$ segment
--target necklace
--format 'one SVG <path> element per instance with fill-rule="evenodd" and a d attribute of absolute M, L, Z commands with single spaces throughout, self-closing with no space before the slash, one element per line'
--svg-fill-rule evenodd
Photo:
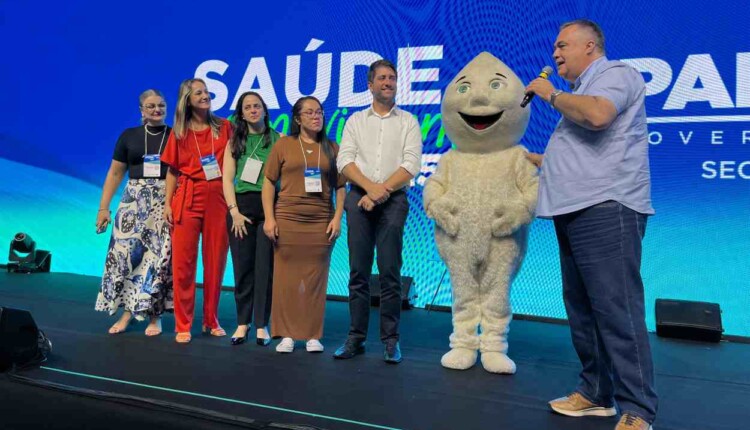
<path fill-rule="evenodd" d="M 159 132 L 151 132 L 148 128 L 148 124 L 144 124 L 144 128 L 146 132 L 147 133 L 154 136 L 162 134 L 166 130 L 166 126 L 162 125 L 163 126 L 155 126 L 158 127 L 165 127 Z"/>
<path fill-rule="evenodd" d="M 305 152 L 310 153 L 314 152 L 312 150 L 308 150 L 306 151 L 303 149 L 301 135 L 297 137 L 300 143 L 300 148 L 302 152 L 305 164 L 305 171 L 309 170 L 308 169 L 307 156 L 306 158 Z M 317 170 L 320 170 L 320 162 L 321 152 L 323 151 L 319 151 L 318 155 L 317 164 Z"/>
<path fill-rule="evenodd" d="M 162 133 L 162 138 L 160 144 L 157 154 L 161 154 L 161 150 L 166 136 L 165 130 L 166 132 L 166 125 L 165 127 L 162 131 L 158 133 L 154 133 L 148 130 L 148 126 L 144 124 L 144 128 L 145 132 L 149 135 L 156 136 L 157 136 Z M 145 133 L 144 135 L 144 154 L 148 154 L 148 147 L 147 136 Z"/>

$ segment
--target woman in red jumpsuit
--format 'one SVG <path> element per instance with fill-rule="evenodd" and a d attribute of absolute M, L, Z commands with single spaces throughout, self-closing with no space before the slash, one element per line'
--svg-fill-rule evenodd
<path fill-rule="evenodd" d="M 202 234 L 202 252 L 204 272 L 203 293 L 203 331 L 215 336 L 225 336 L 226 332 L 220 327 L 217 315 L 218 302 L 228 253 L 228 239 L 226 225 L 227 208 L 222 189 L 221 172 L 225 149 L 230 138 L 231 127 L 228 121 L 214 115 L 210 109 L 211 97 L 202 79 L 187 79 L 181 83 L 175 115 L 174 126 L 161 160 L 170 166 L 166 179 L 166 204 L 164 215 L 172 227 L 172 253 L 176 342 L 187 343 L 191 340 L 191 326 L 194 313 L 198 244 Z"/>

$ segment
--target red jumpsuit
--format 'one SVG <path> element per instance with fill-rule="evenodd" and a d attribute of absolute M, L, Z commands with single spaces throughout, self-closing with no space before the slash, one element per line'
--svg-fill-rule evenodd
<path fill-rule="evenodd" d="M 203 281 L 203 326 L 213 329 L 219 327 L 217 309 L 228 253 L 228 239 L 226 225 L 227 206 L 223 194 L 221 177 L 207 181 L 200 159 L 213 153 L 219 165 L 222 169 L 224 152 L 231 135 L 231 124 L 224 119 L 218 137 L 212 137 L 211 128 L 195 132 L 188 129 L 185 138 L 177 139 L 173 131 L 170 135 L 161 160 L 175 170 L 179 171 L 178 186 L 173 197 L 171 206 L 173 214 L 172 252 L 175 328 L 176 332 L 190 332 L 194 313 L 198 244 L 201 234 L 204 274 Z"/>

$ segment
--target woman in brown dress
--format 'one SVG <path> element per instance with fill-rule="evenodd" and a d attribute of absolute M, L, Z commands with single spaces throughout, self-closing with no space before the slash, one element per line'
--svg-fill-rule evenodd
<path fill-rule="evenodd" d="M 294 350 L 294 340 L 307 340 L 306 348 L 308 352 L 323 352 L 323 346 L 319 341 L 323 333 L 323 319 L 331 253 L 336 239 L 340 235 L 345 193 L 345 178 L 337 173 L 336 164 L 338 145 L 327 138 L 324 128 L 325 120 L 320 102 L 314 97 L 303 97 L 293 105 L 290 136 L 279 139 L 268 157 L 262 194 L 265 217 L 264 232 L 274 243 L 273 301 L 271 315 L 272 336 L 283 338 L 276 348 L 277 352 L 288 353 Z M 276 190 L 279 179 L 280 185 L 277 199 Z"/>

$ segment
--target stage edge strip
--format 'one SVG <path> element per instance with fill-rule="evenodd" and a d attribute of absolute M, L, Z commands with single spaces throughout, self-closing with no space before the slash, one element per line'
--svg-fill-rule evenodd
<path fill-rule="evenodd" d="M 192 392 L 145 384 L 121 380 L 100 376 L 60 369 L 44 366 L 40 366 L 41 369 L 71 375 L 84 377 L 92 379 L 99 380 L 152 389 L 168 392 L 221 401 L 283 412 L 346 423 L 359 425 L 361 426 L 386 430 L 401 430 L 401 429 L 342 418 L 319 414 L 257 403 Z"/>

